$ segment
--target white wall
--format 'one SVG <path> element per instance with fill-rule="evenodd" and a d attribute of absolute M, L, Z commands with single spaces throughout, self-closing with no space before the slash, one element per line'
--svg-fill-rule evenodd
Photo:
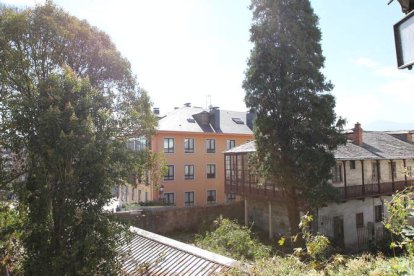
<path fill-rule="evenodd" d="M 350 161 L 345 161 L 346 167 L 346 172 L 347 186 L 358 185 L 362 185 L 362 165 L 360 160 L 355 160 L 355 169 L 350 169 Z M 377 178 L 372 178 L 372 166 L 376 166 L 376 160 L 364 160 L 364 178 L 365 184 L 377 183 Z M 380 160 L 380 182 L 392 182 L 391 174 L 390 165 L 390 160 Z M 405 181 L 404 170 L 404 164 L 403 160 L 393 160 L 396 164 L 396 178 L 394 178 L 394 181 Z M 414 160 L 406 160 L 406 166 L 411 166 L 414 175 Z M 342 164 L 342 181 L 344 178 L 344 165 L 343 161 L 337 161 L 337 164 Z M 339 187 L 343 186 L 343 181 L 340 183 L 333 183 L 334 187 Z M 408 177 L 407 180 L 414 180 L 414 177 Z"/>
<path fill-rule="evenodd" d="M 374 206 L 379 205 L 383 205 L 385 201 L 388 201 L 392 198 L 389 196 L 382 196 L 384 197 L 372 198 L 366 198 L 363 200 L 353 200 L 347 201 L 343 203 L 330 203 L 325 207 L 318 209 L 318 228 L 322 229 L 324 227 L 322 224 L 325 218 L 331 219 L 336 216 L 340 216 L 343 220 L 344 226 L 344 240 L 345 246 L 349 248 L 355 246 L 358 242 L 357 230 L 356 225 L 356 213 L 363 213 L 364 221 L 364 227 L 366 227 L 369 221 L 375 223 L 374 210 Z M 386 216 L 386 209 L 384 205 L 384 214 Z"/>

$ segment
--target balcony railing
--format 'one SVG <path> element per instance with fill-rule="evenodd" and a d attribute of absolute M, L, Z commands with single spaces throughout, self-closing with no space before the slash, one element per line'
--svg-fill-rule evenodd
<path fill-rule="evenodd" d="M 402 191 L 405 188 L 413 185 L 412 181 L 407 181 L 407 183 L 404 181 L 395 181 L 394 183 L 390 182 L 386 182 L 378 184 L 379 183 L 371 184 L 357 185 L 353 185 L 345 187 L 340 187 L 336 188 L 338 191 L 342 199 L 355 199 L 373 196 L 390 195 L 398 191 Z"/>
<path fill-rule="evenodd" d="M 336 187 L 341 200 L 360 199 L 366 197 L 372 197 L 386 195 L 390 195 L 398 191 L 402 191 L 405 187 L 414 186 L 413 181 L 395 181 L 394 183 L 390 182 L 386 182 L 378 184 L 353 185 L 345 187 Z M 238 183 L 232 183 L 226 179 L 225 190 L 226 193 L 234 193 L 251 198 L 284 201 L 285 197 L 282 192 L 273 185 L 269 184 L 259 185 L 255 183 L 243 183 L 239 181 Z"/>

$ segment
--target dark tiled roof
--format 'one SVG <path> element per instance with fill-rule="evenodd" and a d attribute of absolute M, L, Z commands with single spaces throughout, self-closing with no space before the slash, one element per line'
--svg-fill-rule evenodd
<path fill-rule="evenodd" d="M 363 134 L 363 143 L 362 147 L 367 150 L 378 156 L 379 159 L 410 159 L 414 158 L 414 145 L 411 143 L 407 143 L 384 132 L 377 132 L 365 131 Z"/>
<path fill-rule="evenodd" d="M 248 134 L 253 134 L 251 129 L 247 126 L 247 112 L 241 112 L 221 110 L 214 110 L 216 120 L 216 124 L 218 127 L 215 132 L 222 133 L 227 133 Z M 239 118 L 243 124 L 237 123 Z M 219 118 L 219 120 L 216 119 Z"/>
<path fill-rule="evenodd" d="M 386 133 L 387 132 L 371 131 L 363 131 L 363 143 L 360 147 L 349 140 L 346 145 L 339 146 L 337 150 L 334 150 L 335 158 L 339 160 L 354 160 L 377 159 L 414 159 L 414 144 L 405 142 Z M 255 152 L 255 142 L 250 142 L 245 144 L 244 144 L 227 151 L 224 153 L 230 153 Z"/>
<path fill-rule="evenodd" d="M 368 150 L 349 141 L 344 145 L 339 146 L 334 152 L 335 158 L 339 160 L 359 160 L 374 159 L 378 159 L 378 156 L 369 151 Z"/>
<path fill-rule="evenodd" d="M 247 112 L 240 112 L 221 110 L 216 109 L 216 110 L 209 111 L 196 107 L 183 107 L 174 110 L 161 119 L 159 121 L 158 131 L 181 131 L 185 132 L 216 133 L 248 134 L 252 134 L 252 131 L 247 124 Z M 209 123 L 204 125 L 199 120 L 201 114 L 209 115 Z M 241 124 L 236 123 L 233 118 L 240 118 L 245 123 Z M 197 120 L 190 120 L 195 119 Z"/>
<path fill-rule="evenodd" d="M 235 260 L 186 244 L 134 227 L 130 227 L 133 234 L 132 241 L 120 248 L 120 253 L 124 255 L 122 269 L 127 275 L 221 275 L 228 271 L 234 267 L 240 267 L 240 263 Z"/>

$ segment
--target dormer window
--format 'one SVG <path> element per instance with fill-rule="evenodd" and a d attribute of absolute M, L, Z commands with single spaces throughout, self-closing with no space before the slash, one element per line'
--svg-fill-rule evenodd
<path fill-rule="evenodd" d="M 237 124 L 244 124 L 244 121 L 239 118 L 232 118 L 233 121 Z"/>

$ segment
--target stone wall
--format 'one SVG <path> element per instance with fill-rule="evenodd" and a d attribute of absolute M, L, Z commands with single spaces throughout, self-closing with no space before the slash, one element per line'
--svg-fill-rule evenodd
<path fill-rule="evenodd" d="M 244 223 L 244 202 L 242 201 L 230 204 L 210 206 L 177 208 L 172 207 L 154 208 L 147 208 L 133 212 L 124 212 L 114 213 L 122 220 L 128 222 L 132 225 L 142 229 L 156 233 L 161 235 L 177 231 L 198 231 L 202 225 L 207 225 L 221 215 L 228 218 L 237 219 L 240 223 Z"/>
<path fill-rule="evenodd" d="M 253 223 L 254 226 L 259 228 L 268 233 L 269 231 L 269 202 L 265 201 L 260 201 L 248 199 L 248 211 L 249 223 Z M 273 201 L 271 202 L 272 208 L 272 236 L 277 237 L 288 234 L 289 230 L 289 222 L 286 207 L 282 204 L 278 202 Z"/>

